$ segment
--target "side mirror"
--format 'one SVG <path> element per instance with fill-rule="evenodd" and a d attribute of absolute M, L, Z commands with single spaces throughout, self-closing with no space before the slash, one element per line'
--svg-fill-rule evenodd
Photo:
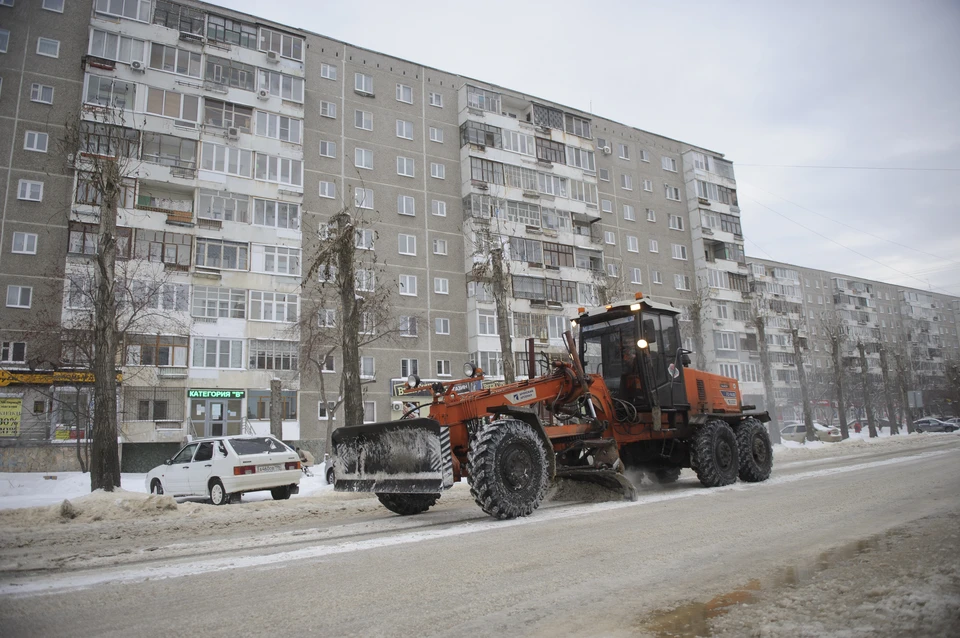
<path fill-rule="evenodd" d="M 164 461 L 165 466 L 166 465 L 171 465 L 172 463 L 172 459 L 168 459 Z"/>
<path fill-rule="evenodd" d="M 683 366 L 684 367 L 688 367 L 690 366 L 692 362 L 690 357 L 689 354 L 682 354 L 681 358 L 681 362 Z"/>

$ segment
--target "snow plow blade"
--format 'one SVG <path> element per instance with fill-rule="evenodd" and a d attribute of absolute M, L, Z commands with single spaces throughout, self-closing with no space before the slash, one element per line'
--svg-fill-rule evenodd
<path fill-rule="evenodd" d="M 421 418 L 336 428 L 332 435 L 334 478 L 335 491 L 407 494 L 434 494 L 453 486 L 453 463 L 448 430 L 433 419 Z"/>
<path fill-rule="evenodd" d="M 638 500 L 637 490 L 633 483 L 621 473 L 611 469 L 577 468 L 558 468 L 555 477 L 594 483 L 612 490 L 621 492 L 625 500 L 634 501 Z"/>

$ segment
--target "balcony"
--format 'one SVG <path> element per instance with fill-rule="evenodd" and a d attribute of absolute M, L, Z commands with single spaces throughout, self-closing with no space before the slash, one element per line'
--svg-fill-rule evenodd
<path fill-rule="evenodd" d="M 167 224 L 193 226 L 194 201 L 191 192 L 181 192 L 142 185 L 136 200 L 136 209 L 163 213 L 167 215 Z"/>
<path fill-rule="evenodd" d="M 157 377 L 160 379 L 180 379 L 188 377 L 188 367 L 170 366 L 157 367 Z"/>

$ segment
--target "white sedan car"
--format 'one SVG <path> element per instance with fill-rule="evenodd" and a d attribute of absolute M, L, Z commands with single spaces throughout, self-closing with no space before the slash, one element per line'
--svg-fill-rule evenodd
<path fill-rule="evenodd" d="M 274 500 L 283 500 L 298 492 L 301 473 L 301 464 L 297 453 L 278 440 L 270 436 L 241 435 L 199 439 L 187 444 L 172 458 L 149 472 L 145 480 L 148 491 L 153 494 L 166 494 L 176 497 L 196 497 L 209 498 L 214 505 L 221 505 L 239 498 L 242 493 L 269 489 Z"/>

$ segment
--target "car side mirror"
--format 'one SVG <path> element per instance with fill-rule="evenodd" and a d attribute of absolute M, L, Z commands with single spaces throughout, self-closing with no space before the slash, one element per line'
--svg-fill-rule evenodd
<path fill-rule="evenodd" d="M 171 465 L 172 463 L 172 459 L 168 459 L 164 461 L 165 466 L 166 465 Z"/>

